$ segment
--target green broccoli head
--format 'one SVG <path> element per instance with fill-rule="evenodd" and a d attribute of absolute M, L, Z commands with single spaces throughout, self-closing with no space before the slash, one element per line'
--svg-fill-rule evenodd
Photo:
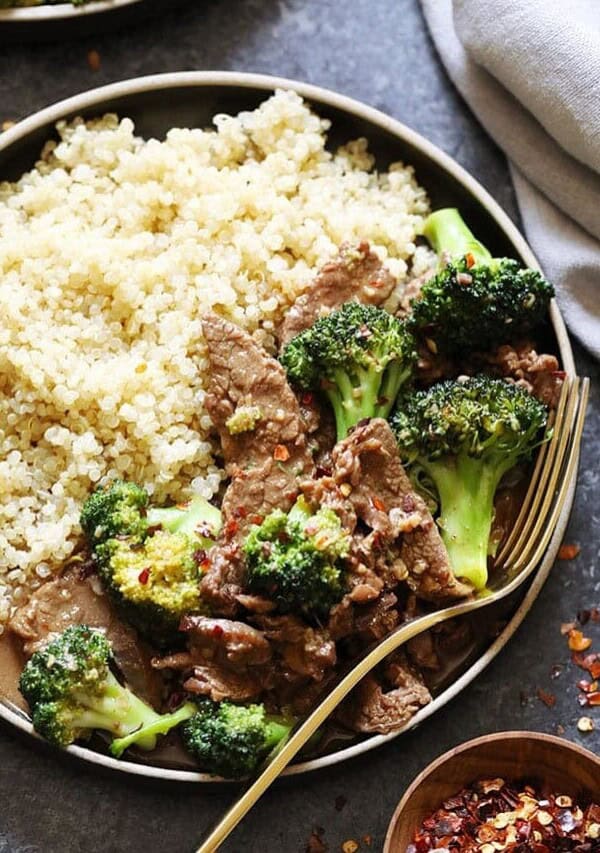
<path fill-rule="evenodd" d="M 338 440 L 344 439 L 351 427 L 364 418 L 388 416 L 401 386 L 411 377 L 416 358 L 414 339 L 405 324 L 383 309 L 354 302 L 348 302 L 338 309 L 319 319 L 309 328 L 293 338 L 283 350 L 281 361 L 292 383 L 304 389 L 320 390 L 327 396 L 335 413 Z"/>
<path fill-rule="evenodd" d="M 185 613 L 205 610 L 198 591 L 206 549 L 213 545 L 221 526 L 221 512 L 199 495 L 186 503 L 164 508 L 148 506 L 147 493 L 137 486 L 119 481 L 94 493 L 85 504 L 82 515 L 82 525 L 88 536 L 100 575 L 109 593 L 127 620 L 145 636 L 160 647 L 177 641 L 179 620 Z M 118 524 L 127 514 L 120 501 L 121 494 L 128 495 L 144 496 L 144 516 L 139 515 L 139 526 Z M 111 519 L 98 522 L 101 507 L 107 508 L 104 518 Z"/>
<path fill-rule="evenodd" d="M 198 705 L 198 711 L 182 728 L 182 738 L 185 747 L 195 758 L 203 770 L 227 778 L 238 778 L 251 775 L 268 755 L 288 734 L 294 721 L 283 717 L 268 715 L 262 704 L 236 705 L 228 701 L 217 703 L 203 699 Z"/>
<path fill-rule="evenodd" d="M 278 509 L 267 516 L 261 524 L 252 527 L 243 545 L 246 562 L 246 587 L 252 592 L 265 595 L 274 601 L 280 613 L 294 612 L 309 618 L 324 616 L 342 598 L 345 589 L 344 560 L 349 554 L 351 537 L 342 527 L 339 518 L 331 508 L 322 508 L 314 513 L 302 496 L 288 514 Z"/>
<path fill-rule="evenodd" d="M 440 382 L 425 391 L 417 391 L 402 397 L 391 421 L 403 460 L 417 470 L 423 470 L 438 492 L 440 507 L 439 524 L 455 575 L 471 582 L 476 589 L 483 589 L 487 582 L 487 556 L 492 550 L 490 535 L 494 509 L 494 495 L 503 476 L 520 461 L 528 459 L 543 438 L 548 413 L 545 406 L 520 387 L 505 380 L 479 376 L 462 380 Z"/>
<path fill-rule="evenodd" d="M 493 258 L 489 252 L 473 235 L 455 209 L 442 209 L 431 214 L 426 221 L 423 232 L 435 250 L 450 261 L 442 263 L 441 270 L 423 285 L 419 299 L 413 301 L 409 326 L 428 340 L 430 347 L 451 355 L 471 352 L 478 349 L 488 350 L 527 334 L 545 319 L 554 291 L 552 285 L 536 270 L 523 268 L 517 260 L 506 258 Z"/>
<path fill-rule="evenodd" d="M 140 541 L 145 537 L 148 525 L 146 513 L 149 500 L 147 492 L 137 484 L 114 479 L 109 483 L 96 489 L 85 502 L 81 512 L 80 523 L 91 546 L 119 535 L 129 536 Z"/>
<path fill-rule="evenodd" d="M 129 746 L 134 744 L 143 749 L 149 750 L 155 747 L 158 735 L 167 733 L 170 729 L 192 716 L 196 708 L 190 703 L 171 714 L 160 715 L 118 682 L 111 670 L 113 662 L 111 645 L 102 631 L 83 625 L 69 627 L 43 649 L 35 653 L 25 666 L 20 678 L 20 689 L 31 710 L 33 726 L 40 735 L 57 746 L 64 747 L 79 739 L 89 737 L 94 730 L 103 730 L 114 736 L 110 751 L 117 757 Z"/>

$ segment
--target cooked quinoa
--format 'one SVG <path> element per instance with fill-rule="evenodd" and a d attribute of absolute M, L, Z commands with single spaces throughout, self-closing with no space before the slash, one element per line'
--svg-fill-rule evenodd
<path fill-rule="evenodd" d="M 163 141 L 137 137 L 132 120 L 112 115 L 86 122 L 58 123 L 59 143 L 48 141 L 35 168 L 15 183 L 0 183 L 0 626 L 26 591 L 57 570 L 78 545 L 80 506 L 92 487 L 105 478 L 120 475 L 144 485 L 158 502 L 215 493 L 223 477 L 210 437 L 211 423 L 203 408 L 206 362 L 200 328 L 202 311 L 211 307 L 246 329 L 272 351 L 274 329 L 288 307 L 343 241 L 369 240 L 402 286 L 411 268 L 416 273 L 430 258 L 413 243 L 428 203 L 410 168 L 398 163 L 377 175 L 365 139 L 352 142 L 333 154 L 325 149 L 328 122 L 315 115 L 295 92 L 279 91 L 254 111 L 214 117 L 215 130 L 171 129 Z"/>

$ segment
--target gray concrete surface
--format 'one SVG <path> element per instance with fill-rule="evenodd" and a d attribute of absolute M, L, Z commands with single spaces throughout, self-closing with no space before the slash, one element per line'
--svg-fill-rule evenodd
<path fill-rule="evenodd" d="M 16 45 L 0 49 L 0 119 L 19 118 L 59 99 L 100 84 L 143 74 L 190 69 L 231 69 L 279 74 L 327 86 L 376 106 L 412 126 L 448 152 L 477 177 L 515 220 L 518 215 L 504 157 L 479 127 L 446 78 L 428 36 L 416 0 L 354 0 L 350 4 L 325 0 L 206 0 L 173 4 L 165 0 L 166 14 L 112 34 L 47 45 Z M 599 395 L 594 384 L 575 507 L 566 540 L 581 544 L 581 554 L 575 561 L 557 563 L 544 590 L 518 634 L 485 673 L 442 712 L 414 732 L 358 760 L 276 786 L 254 810 L 223 849 L 231 853 L 302 853 L 313 827 L 321 827 L 330 851 L 339 851 L 345 839 L 372 835 L 372 845 L 362 842 L 360 850 L 381 850 L 384 834 L 395 805 L 408 783 L 431 759 L 465 739 L 488 732 L 520 727 L 552 733 L 563 726 L 564 736 L 600 751 L 600 714 L 596 711 L 597 731 L 584 737 L 575 726 L 582 712 L 577 703 L 575 684 L 581 674 L 571 663 L 559 623 L 572 620 L 579 609 L 600 603 L 599 551 Z M 177 853 L 190 850 L 230 801 L 230 792 L 200 788 L 153 787 L 135 780 L 100 775 L 79 764 L 61 762 L 28 746 L 7 730 L 0 730 L 0 853 Z M 598 380 L 598 365 L 576 346 L 578 369 Z M 556 706 L 549 708 L 535 697 L 537 687 L 556 694 Z M 85 58 L 92 47 L 100 53 L 101 70 L 91 71 Z M 600 648 L 600 624 L 590 628 Z M 551 678 L 554 665 L 564 667 L 557 678 Z"/>

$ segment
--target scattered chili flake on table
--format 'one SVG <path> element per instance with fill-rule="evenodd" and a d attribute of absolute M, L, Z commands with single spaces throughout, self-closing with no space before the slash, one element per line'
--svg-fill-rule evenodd
<path fill-rule="evenodd" d="M 95 72 L 99 71 L 101 66 L 101 60 L 99 52 L 94 49 L 88 50 L 87 59 L 88 65 L 91 70 Z"/>
<path fill-rule="evenodd" d="M 583 652 L 590 648 L 592 644 L 592 639 L 584 636 L 582 632 L 572 628 L 568 634 L 568 645 L 571 650 L 577 652 Z"/>
<path fill-rule="evenodd" d="M 600 846 L 596 842 L 600 837 L 600 806 L 595 804 L 580 806 L 564 794 L 542 795 L 526 784 L 521 790 L 516 786 L 499 778 L 490 780 L 480 780 L 444 802 L 440 808 L 424 820 L 414 836 L 405 853 L 426 853 L 431 850 L 443 850 L 449 853 L 494 853 L 505 850 L 519 852 L 551 853 L 555 851 L 580 850 L 586 853 L 598 853 Z"/>
<path fill-rule="evenodd" d="M 558 554 L 558 560 L 571 560 L 578 556 L 580 552 L 580 546 L 577 544 L 563 544 L 560 548 Z"/>
<path fill-rule="evenodd" d="M 318 827 L 311 832 L 306 849 L 306 853 L 325 853 L 328 849 L 321 836 L 324 834 L 324 830 Z"/>
<path fill-rule="evenodd" d="M 556 703 L 556 697 L 555 695 L 540 688 L 538 688 L 536 692 L 537 698 L 545 704 L 549 708 L 553 707 Z"/>

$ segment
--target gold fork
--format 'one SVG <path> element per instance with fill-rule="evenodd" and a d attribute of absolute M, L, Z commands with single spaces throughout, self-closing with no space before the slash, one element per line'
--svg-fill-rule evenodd
<path fill-rule="evenodd" d="M 565 380 L 558 405 L 553 417 L 551 438 L 540 449 L 526 496 L 511 535 L 496 557 L 494 579 L 487 589 L 473 598 L 418 617 L 400 627 L 362 654 L 362 658 L 331 687 L 321 703 L 303 720 L 297 724 L 289 737 L 269 759 L 258 775 L 205 839 L 195 853 L 214 853 L 256 802 L 339 704 L 364 676 L 391 653 L 412 638 L 436 625 L 494 603 L 510 595 L 534 572 L 550 541 L 576 473 L 589 390 L 589 380 L 576 377 Z"/>

